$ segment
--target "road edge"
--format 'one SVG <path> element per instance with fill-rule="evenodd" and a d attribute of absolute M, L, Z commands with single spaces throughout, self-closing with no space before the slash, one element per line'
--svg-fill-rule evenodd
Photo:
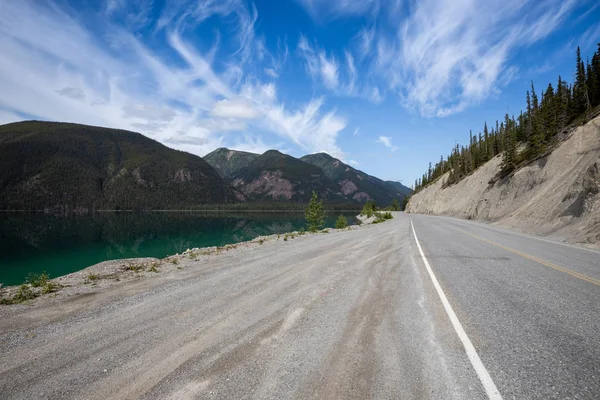
<path fill-rule="evenodd" d="M 412 220 L 413 219 L 409 219 L 413 235 L 421 257 L 434 286 L 449 318 L 455 330 L 465 349 L 465 351 L 487 395 L 490 400 L 503 400 L 501 395 L 490 375 L 480 358 L 476 350 L 455 313 L 438 281 L 422 249 L 416 234 Z"/>

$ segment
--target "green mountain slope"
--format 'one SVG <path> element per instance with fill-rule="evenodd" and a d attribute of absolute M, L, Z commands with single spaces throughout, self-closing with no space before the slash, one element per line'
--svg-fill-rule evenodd
<path fill-rule="evenodd" d="M 325 153 L 317 153 L 302 157 L 301 160 L 319 167 L 324 171 L 326 175 L 338 185 L 339 189 L 346 197 L 355 201 L 363 202 L 372 198 L 377 203 L 381 205 L 389 205 L 395 197 L 400 201 L 408 194 L 394 185 L 360 171 Z M 403 187 L 400 183 L 396 182 L 399 185 Z"/>
<path fill-rule="evenodd" d="M 328 201 L 346 201 L 345 197 L 341 194 L 339 188 L 324 172 L 321 168 L 275 150 L 270 150 L 261 155 L 246 167 L 229 177 L 233 186 L 240 190 L 252 200 L 261 201 L 279 200 L 306 201 L 310 199 L 313 189 L 322 198 Z"/>
<path fill-rule="evenodd" d="M 240 151 L 232 150 L 225 148 L 219 148 L 204 156 L 204 160 L 208 162 L 219 174 L 223 179 L 233 174 L 246 167 L 259 156 L 258 154 Z"/>
<path fill-rule="evenodd" d="M 207 203 L 228 203 L 243 200 L 244 196 L 222 180 L 216 171 L 201 158 L 188 153 L 173 150 L 138 133 L 120 130 L 65 123 L 28 121 L 0 126 L 0 209 L 48 210 L 84 212 L 94 209 L 179 209 Z"/>
<path fill-rule="evenodd" d="M 392 187 L 396 192 L 397 193 L 402 196 L 405 197 L 409 196 L 413 191 L 408 187 L 407 187 L 401 183 L 396 181 L 385 181 L 385 183 Z"/>

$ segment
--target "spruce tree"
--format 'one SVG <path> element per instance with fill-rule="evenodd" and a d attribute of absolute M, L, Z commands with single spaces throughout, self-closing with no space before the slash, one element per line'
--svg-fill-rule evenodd
<path fill-rule="evenodd" d="M 308 206 L 305 211 L 305 216 L 307 223 L 308 229 L 312 232 L 316 232 L 324 226 L 325 218 L 325 212 L 323 206 L 323 201 L 318 199 L 317 193 L 313 191 L 311 199 Z"/>
<path fill-rule="evenodd" d="M 587 102 L 586 97 L 586 79 L 585 68 L 581 56 L 579 47 L 577 47 L 576 60 L 576 65 L 577 63 L 575 82 L 573 86 L 573 94 L 572 113 L 572 117 L 576 117 L 585 111 Z"/>
<path fill-rule="evenodd" d="M 516 137 L 513 129 L 507 129 L 507 148 L 504 153 L 502 162 L 501 166 L 502 170 L 502 175 L 504 176 L 511 172 L 516 168 L 517 156 L 517 148 Z"/>

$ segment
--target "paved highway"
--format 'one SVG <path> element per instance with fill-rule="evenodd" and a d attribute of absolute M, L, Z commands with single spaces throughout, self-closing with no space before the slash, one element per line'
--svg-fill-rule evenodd
<path fill-rule="evenodd" d="M 271 241 L 204 258 L 179 270 L 125 286 L 116 286 L 92 297 L 76 298 L 57 305 L 0 307 L 0 397 L 4 399 L 76 398 L 81 399 L 444 399 L 600 399 L 600 253 L 516 234 L 486 225 L 440 217 L 398 214 L 394 220 L 353 231 L 304 236 L 290 241 Z"/>

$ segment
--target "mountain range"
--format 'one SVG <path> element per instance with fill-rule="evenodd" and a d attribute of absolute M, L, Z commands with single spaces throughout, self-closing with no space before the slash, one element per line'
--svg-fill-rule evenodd
<path fill-rule="evenodd" d="M 209 204 L 225 204 L 249 202 L 307 202 L 314 191 L 328 203 L 362 203 L 370 199 L 387 206 L 395 197 L 400 201 L 411 192 L 399 182 L 386 182 L 355 169 L 324 153 L 308 155 L 299 159 L 274 150 L 258 154 L 219 148 L 203 158 L 181 151 L 171 149 L 139 133 L 121 130 L 67 123 L 31 121 L 0 125 L 0 210 L 42 210 L 58 212 L 87 212 L 95 210 L 133 210 L 190 209 Z"/>
<path fill-rule="evenodd" d="M 314 189 L 322 198 L 331 201 L 350 201 L 360 203 L 372 200 L 379 204 L 389 205 L 395 199 L 401 200 L 410 194 L 411 190 L 399 182 L 385 181 L 367 174 L 348 165 L 326 153 L 309 154 L 298 159 L 275 150 L 268 151 L 261 155 L 220 148 L 203 157 L 207 162 L 215 168 L 222 178 L 244 193 L 251 200 L 284 200 L 305 201 L 309 199 Z"/>

